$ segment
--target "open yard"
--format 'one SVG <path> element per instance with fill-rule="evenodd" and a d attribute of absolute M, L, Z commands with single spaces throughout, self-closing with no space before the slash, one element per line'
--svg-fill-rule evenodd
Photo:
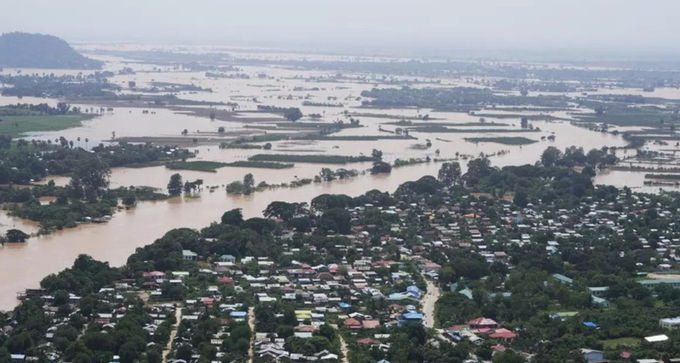
<path fill-rule="evenodd" d="M 624 337 L 622 338 L 604 340 L 599 341 L 602 343 L 605 348 L 609 348 L 613 349 L 619 346 L 636 346 L 640 343 L 640 339 L 639 338 L 629 337 Z"/>

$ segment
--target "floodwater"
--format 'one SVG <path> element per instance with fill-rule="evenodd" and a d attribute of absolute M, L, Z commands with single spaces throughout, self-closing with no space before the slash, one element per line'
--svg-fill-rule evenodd
<path fill-rule="evenodd" d="M 424 175 L 436 175 L 440 164 L 435 162 L 397 168 L 389 175 L 361 175 L 353 179 L 308 185 L 300 188 L 270 190 L 247 196 L 232 196 L 225 193 L 223 186 L 252 172 L 257 182 L 265 181 L 271 185 L 316 176 L 322 167 L 367 170 L 371 164 L 326 165 L 297 163 L 292 169 L 277 170 L 224 167 L 214 173 L 187 171 L 179 171 L 185 180 L 203 179 L 206 186 L 221 186 L 212 193 L 206 189 L 194 198 L 176 198 L 165 201 L 139 203 L 135 209 L 118 211 L 108 223 L 82 225 L 45 236 L 32 238 L 26 243 L 0 246 L 0 309 L 10 309 L 16 304 L 15 293 L 24 289 L 37 286 L 43 277 L 69 267 L 78 254 L 87 254 L 116 266 L 122 265 L 135 249 L 150 243 L 171 229 L 183 227 L 200 228 L 218 220 L 223 212 L 240 207 L 246 217 L 260 216 L 271 201 L 308 202 L 315 196 L 326 192 L 356 196 L 372 189 L 392 192 L 403 182 L 417 179 Z M 310 153 L 314 154 L 369 155 L 373 149 L 382 150 L 386 161 L 393 161 L 398 158 L 453 158 L 458 155 L 504 154 L 490 158 L 495 166 L 516 165 L 536 162 L 545 148 L 552 145 L 562 149 L 574 145 L 587 149 L 625 145 L 623 138 L 575 127 L 566 122 L 531 122 L 542 131 L 533 133 L 411 133 L 417 140 L 274 142 L 272 151 L 220 149 L 214 144 L 203 144 L 203 140 L 193 149 L 199 151 L 197 159 L 226 162 L 244 160 L 255 153 Z M 149 72 L 153 67 L 108 57 L 107 69 L 116 71 L 125 66 L 146 70 L 134 75 L 115 76 L 112 81 L 125 87 L 129 81 L 136 81 L 138 87 L 145 87 L 156 81 L 190 84 L 213 89 L 212 93 L 179 93 L 180 98 L 204 101 L 239 102 L 238 110 L 254 110 L 260 104 L 288 107 L 300 107 L 304 113 L 319 113 L 327 123 L 344 118 L 343 111 L 413 117 L 426 114 L 440 122 L 461 123 L 478 121 L 478 117 L 455 113 L 442 113 L 412 109 L 372 110 L 360 109 L 361 100 L 357 100 L 362 91 L 374 87 L 368 84 L 311 81 L 309 77 L 330 76 L 334 72 L 314 72 L 262 67 L 245 67 L 239 72 L 251 75 L 251 79 L 207 79 L 202 72 L 183 72 L 161 67 L 162 72 Z M 154 109 L 154 114 L 143 114 L 141 108 L 116 108 L 113 112 L 104 114 L 75 128 L 56 132 L 34 133 L 26 137 L 47 140 L 63 136 L 68 139 L 89 138 L 88 145 L 81 141 L 80 147 L 89 147 L 111 139 L 113 131 L 118 137 L 179 136 L 183 128 L 196 135 L 213 135 L 221 125 L 229 131 L 242 131 L 243 123 L 223 122 L 185 115 L 162 109 Z M 144 185 L 164 189 L 171 175 L 177 172 L 161 167 L 139 169 L 117 168 L 112 171 L 111 186 Z M 391 135 L 379 129 L 392 131 L 398 127 L 386 124 L 397 119 L 358 117 L 364 127 L 344 130 L 337 135 Z M 512 146 L 491 143 L 469 143 L 464 138 L 481 136 L 522 136 L 538 141 L 532 145 Z M 0 232 L 14 227 L 32 233 L 37 231 L 37 224 L 0 213 Z M 519 120 L 486 117 L 487 121 L 509 124 L 501 128 L 519 130 Z M 58 100 L 0 98 L 0 105 L 21 102 L 47 102 L 53 104 Z M 301 107 L 303 100 L 317 102 L 342 103 L 344 107 Z M 609 174 L 597 178 L 597 182 L 616 184 L 622 176 Z M 425 144 L 429 139 L 433 146 L 423 151 L 412 146 Z M 62 185 L 68 182 L 68 178 L 56 177 L 55 182 Z M 550 135 L 556 135 L 554 142 L 540 140 Z M 459 80 L 446 79 L 448 85 Z M 466 161 L 460 160 L 464 171 Z M 256 74 L 267 74 L 259 79 Z"/>

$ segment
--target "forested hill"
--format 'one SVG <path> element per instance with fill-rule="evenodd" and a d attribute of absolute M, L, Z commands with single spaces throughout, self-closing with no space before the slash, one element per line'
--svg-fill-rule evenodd
<path fill-rule="evenodd" d="M 0 35 L 0 66 L 11 67 L 44 68 L 77 69 L 98 69 L 102 67 L 102 62 L 91 59 L 84 56 L 76 51 L 65 41 L 57 37 L 49 35 L 34 34 L 14 32 Z"/>

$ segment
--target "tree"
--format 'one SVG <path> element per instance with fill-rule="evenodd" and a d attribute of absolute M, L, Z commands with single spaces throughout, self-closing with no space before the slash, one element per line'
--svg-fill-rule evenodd
<path fill-rule="evenodd" d="M 371 173 L 374 174 L 387 173 L 391 173 L 392 169 L 391 165 L 385 162 L 381 161 L 378 161 L 374 162 L 372 167 L 371 169 Z"/>
<path fill-rule="evenodd" d="M 289 121 L 295 122 L 303 117 L 303 114 L 299 108 L 288 108 L 284 113 L 284 117 Z"/>
<path fill-rule="evenodd" d="M 210 115 L 211 122 L 212 121 L 214 121 L 216 117 L 215 111 L 213 110 L 211 110 Z"/>
<path fill-rule="evenodd" d="M 221 127 L 218 127 L 218 133 L 223 133 L 225 132 L 225 128 L 223 126 L 219 126 Z"/>
<path fill-rule="evenodd" d="M 22 231 L 17 229 L 8 229 L 5 236 L 8 242 L 13 243 L 26 242 L 24 241 L 30 237 L 30 236 Z"/>
<path fill-rule="evenodd" d="M 182 180 L 182 176 L 178 173 L 172 175 L 169 182 L 167 186 L 168 194 L 171 196 L 177 196 L 182 194 L 183 185 Z"/>
<path fill-rule="evenodd" d="M 108 188 L 111 171 L 107 163 L 98 157 L 87 157 L 87 158 L 79 162 L 73 174 L 73 177 L 79 180 L 85 192 L 85 196 L 91 196 L 95 199 L 100 197 Z"/>
<path fill-rule="evenodd" d="M 444 184 L 450 186 L 455 185 L 459 185 L 461 181 L 461 173 L 462 173 L 460 165 L 458 162 L 443 163 L 438 174 L 438 180 Z"/>
<path fill-rule="evenodd" d="M 526 207 L 528 204 L 528 195 L 526 191 L 522 190 L 518 190 L 517 192 L 516 190 L 513 200 L 514 204 L 522 208 Z"/>
<path fill-rule="evenodd" d="M 584 167 L 581 172 L 582 174 L 592 178 L 596 176 L 596 172 L 592 166 L 588 165 Z"/>
<path fill-rule="evenodd" d="M 222 215 L 221 219 L 221 223 L 227 225 L 231 225 L 238 226 L 242 224 L 243 222 L 243 217 L 242 212 L 240 208 L 236 208 L 226 212 Z"/>
<path fill-rule="evenodd" d="M 372 157 L 376 160 L 382 160 L 383 154 L 383 152 L 379 150 L 375 149 L 373 149 L 372 152 Z"/>
<path fill-rule="evenodd" d="M 541 156 L 541 162 L 544 166 L 548 167 L 555 166 L 557 162 L 561 160 L 562 156 L 562 152 L 555 147 L 551 146 L 545 150 Z"/>
<path fill-rule="evenodd" d="M 266 150 L 271 150 L 272 148 L 272 144 L 270 143 L 266 143 L 263 145 L 263 149 Z"/>
<path fill-rule="evenodd" d="M 346 210 L 341 208 L 334 208 L 328 210 L 323 213 L 319 223 L 321 229 L 327 233 L 331 231 L 342 234 L 349 234 L 351 230 L 351 217 L 350 213 Z"/>
<path fill-rule="evenodd" d="M 521 119 L 521 128 L 524 129 L 528 128 L 528 119 L 529 118 L 523 117 Z"/>
<path fill-rule="evenodd" d="M 512 350 L 508 350 L 504 352 L 500 352 L 494 355 L 492 361 L 494 363 L 522 363 L 526 361 L 520 356 Z"/>
<path fill-rule="evenodd" d="M 329 168 L 322 168 L 320 172 L 320 176 L 321 180 L 326 181 L 331 181 L 335 179 L 335 173 Z"/>
<path fill-rule="evenodd" d="M 254 189 L 255 185 L 255 181 L 254 177 L 252 173 L 249 173 L 244 176 L 243 180 L 244 190 L 244 194 L 251 194 Z"/>
<path fill-rule="evenodd" d="M 268 205 L 266 209 L 263 211 L 263 215 L 268 218 L 274 217 L 283 219 L 285 221 L 289 220 L 300 215 L 308 213 L 307 203 L 290 203 L 279 201 L 274 201 Z"/>

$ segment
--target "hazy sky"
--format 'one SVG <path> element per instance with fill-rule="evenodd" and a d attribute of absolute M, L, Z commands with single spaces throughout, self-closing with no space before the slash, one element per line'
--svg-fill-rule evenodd
<path fill-rule="evenodd" d="M 0 0 L 0 32 L 21 31 L 55 34 L 71 41 L 109 40 L 231 45 L 304 46 L 326 50 L 335 47 L 354 48 L 365 50 L 395 48 L 415 50 L 446 49 L 534 49 L 674 50 L 680 47 L 680 22 L 676 19 L 680 10 L 680 0 L 379 0 L 84 0 Z"/>

